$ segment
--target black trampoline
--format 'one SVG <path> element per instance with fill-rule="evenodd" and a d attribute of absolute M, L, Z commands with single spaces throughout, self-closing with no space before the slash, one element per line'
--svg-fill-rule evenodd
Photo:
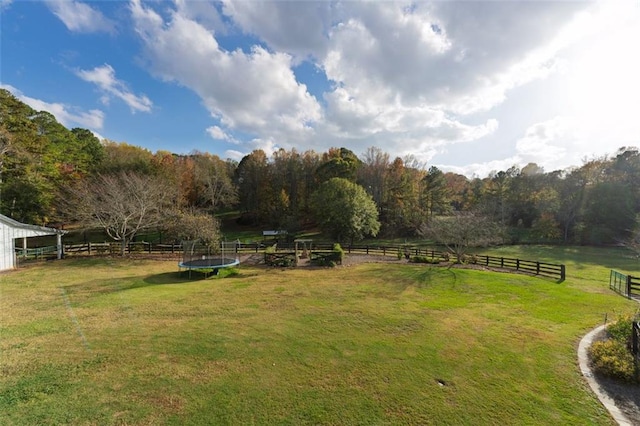
<path fill-rule="evenodd" d="M 204 273 L 206 277 L 210 271 L 214 275 L 218 275 L 220 269 L 232 267 L 237 265 L 241 262 L 236 258 L 225 256 L 225 244 L 222 245 L 222 254 L 217 254 L 211 253 L 212 247 L 202 244 L 198 241 L 182 241 L 183 251 L 183 260 L 178 264 L 180 273 L 184 270 L 189 271 L 189 276 L 191 276 L 191 271 L 196 271 Z"/>

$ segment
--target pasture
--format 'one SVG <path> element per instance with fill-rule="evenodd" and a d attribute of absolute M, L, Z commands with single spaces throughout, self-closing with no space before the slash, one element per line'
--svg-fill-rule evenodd
<path fill-rule="evenodd" d="M 581 336 L 608 317 L 634 312 L 638 305 L 608 290 L 608 263 L 621 261 L 618 255 L 567 252 L 564 260 L 560 249 L 538 248 L 541 260 L 568 263 L 565 283 L 522 275 L 397 263 L 370 263 L 332 269 L 268 269 L 243 265 L 235 276 L 194 280 L 177 274 L 177 262 L 102 258 L 66 260 L 35 265 L 0 276 L 0 423 L 4 425 L 64 424 L 576 424 L 614 424 L 581 377 L 576 359 L 576 348 Z M 526 248 L 512 249 L 522 258 L 533 258 Z M 632 259 L 622 266 L 637 267 Z"/>

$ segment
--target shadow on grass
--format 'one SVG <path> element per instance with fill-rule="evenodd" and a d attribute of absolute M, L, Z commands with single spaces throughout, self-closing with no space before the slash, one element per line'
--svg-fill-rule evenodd
<path fill-rule="evenodd" d="M 236 268 L 225 268 L 219 270 L 217 275 L 214 275 L 212 270 L 208 270 L 204 272 L 196 270 L 188 271 L 162 273 L 148 276 L 143 281 L 151 285 L 158 285 L 181 284 L 197 281 L 201 281 L 208 280 L 213 281 L 222 279 L 241 278 L 246 278 L 249 276 L 254 276 L 258 274 L 249 275 L 240 273 Z"/>
<path fill-rule="evenodd" d="M 177 271 L 173 272 L 167 272 L 158 274 L 150 275 L 143 279 L 143 282 L 150 285 L 161 285 L 182 284 L 191 282 L 196 281 L 201 281 L 207 278 L 204 273 L 193 272 L 190 274 L 187 272 L 180 272 Z"/>

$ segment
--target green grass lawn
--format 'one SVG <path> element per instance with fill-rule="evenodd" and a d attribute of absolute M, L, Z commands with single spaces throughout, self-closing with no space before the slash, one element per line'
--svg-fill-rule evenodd
<path fill-rule="evenodd" d="M 177 274 L 177 262 L 95 259 L 78 259 L 40 264 L 0 276 L 0 425 L 63 424 L 467 424 L 614 424 L 582 379 L 576 360 L 577 341 L 590 329 L 617 314 L 634 312 L 638 305 L 608 291 L 608 260 L 599 266 L 597 253 L 567 252 L 562 260 L 557 253 L 539 248 L 538 256 L 568 263 L 565 283 L 521 275 L 401 264 L 369 264 L 331 269 L 265 269 L 241 266 L 236 277 L 190 280 Z M 604 259 L 617 259 L 608 252 L 600 252 Z"/>

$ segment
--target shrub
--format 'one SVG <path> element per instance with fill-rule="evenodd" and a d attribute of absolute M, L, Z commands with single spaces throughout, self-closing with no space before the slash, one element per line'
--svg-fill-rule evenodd
<path fill-rule="evenodd" d="M 338 264 L 342 264 L 344 253 L 339 244 L 335 244 L 333 250 L 329 252 L 327 251 L 317 251 L 311 252 L 310 262 L 314 265 L 319 266 L 323 266 L 334 267 Z"/>
<path fill-rule="evenodd" d="M 333 246 L 333 252 L 334 256 L 332 260 L 341 265 L 344 258 L 344 251 L 339 243 L 335 243 Z"/>
<path fill-rule="evenodd" d="M 439 259 L 431 259 L 430 257 L 426 256 L 414 256 L 411 258 L 411 262 L 416 263 L 436 264 L 440 263 L 439 262 Z"/>
<path fill-rule="evenodd" d="M 295 266 L 295 254 L 292 253 L 288 254 L 283 254 L 276 256 L 276 254 L 265 251 L 264 257 L 265 259 L 265 264 L 269 266 L 282 267 L 290 267 Z"/>
<path fill-rule="evenodd" d="M 619 379 L 630 382 L 637 382 L 633 356 L 624 344 L 615 339 L 607 340 L 593 343 L 589 350 L 592 366 L 595 372 L 605 376 Z"/>
<path fill-rule="evenodd" d="M 607 328 L 607 332 L 610 337 L 615 340 L 621 343 L 627 347 L 630 347 L 632 334 L 633 320 L 630 315 L 626 315 L 620 317 L 614 322 L 610 324 Z"/>

